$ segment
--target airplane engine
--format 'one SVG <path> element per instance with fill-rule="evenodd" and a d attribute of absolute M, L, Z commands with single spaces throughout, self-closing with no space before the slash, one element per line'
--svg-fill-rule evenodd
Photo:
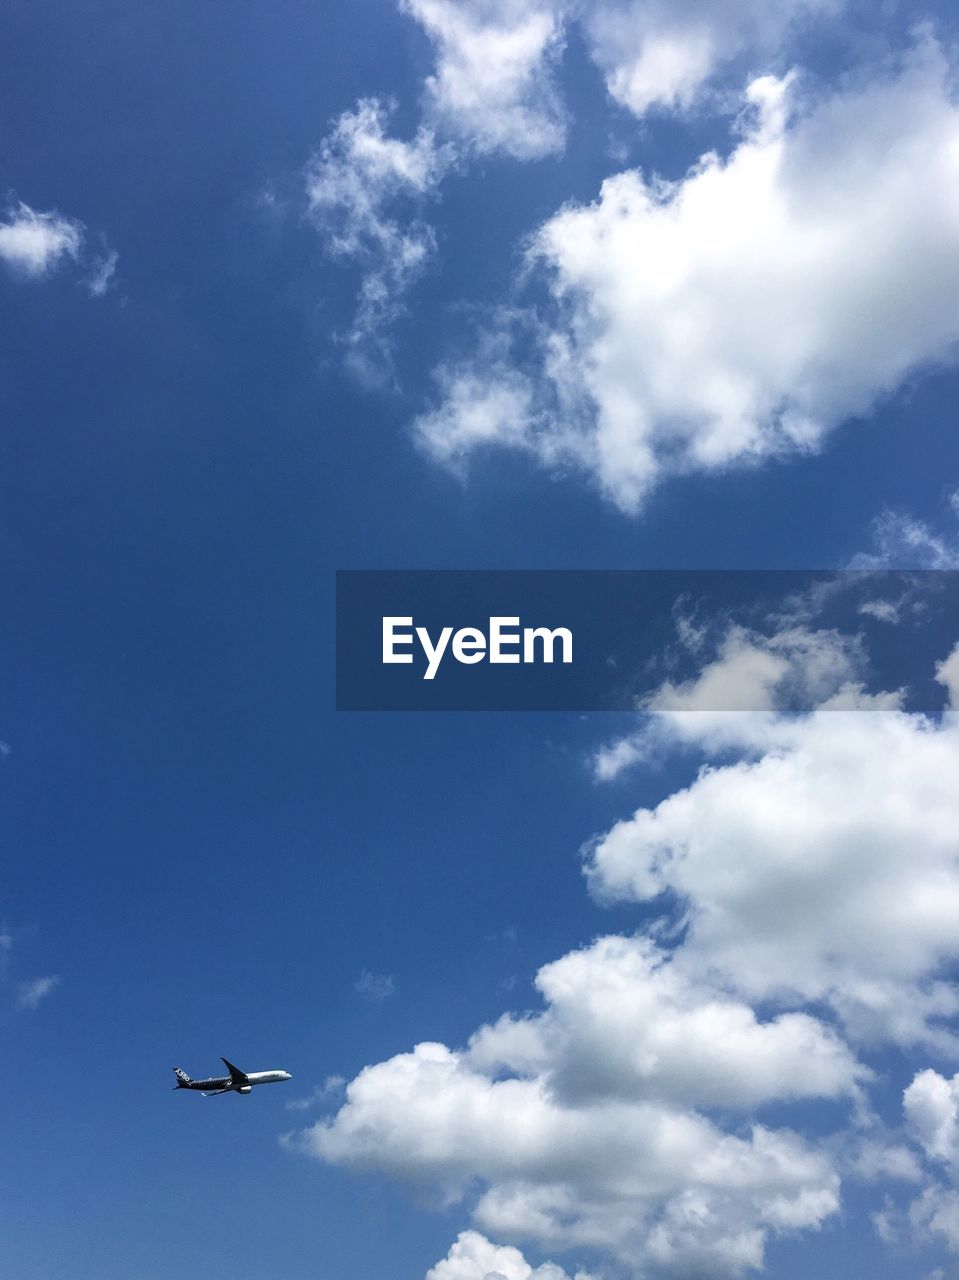
<path fill-rule="evenodd" d="M 240 1086 L 237 1090 L 238 1093 L 243 1094 L 250 1094 L 252 1091 L 252 1085 L 243 1085 L 245 1086 Z"/>

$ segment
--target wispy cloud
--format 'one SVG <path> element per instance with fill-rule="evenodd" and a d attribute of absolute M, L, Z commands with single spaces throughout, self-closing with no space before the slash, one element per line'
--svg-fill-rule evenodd
<path fill-rule="evenodd" d="M 886 510 L 877 517 L 872 526 L 873 546 L 870 551 L 858 553 L 850 562 L 850 567 L 856 569 L 879 569 L 902 568 L 929 569 L 959 569 L 959 527 L 934 529 L 931 524 L 901 511 Z M 959 488 L 947 495 L 947 503 L 952 517 L 959 518 Z"/>
<path fill-rule="evenodd" d="M 59 986 L 61 980 L 59 975 L 49 975 L 24 981 L 19 984 L 17 995 L 18 1007 L 26 1009 L 34 1009 L 55 989 Z"/>
<path fill-rule="evenodd" d="M 337 119 L 307 168 L 306 189 L 310 217 L 323 236 L 325 248 L 331 256 L 359 264 L 362 274 L 356 311 L 350 331 L 344 336 L 347 364 L 366 381 L 381 381 L 391 367 L 390 327 L 403 312 L 403 297 L 434 251 L 434 230 L 419 217 L 419 206 L 433 191 L 452 159 L 451 151 L 437 144 L 431 130 L 423 127 L 407 142 L 387 133 L 391 108 L 377 99 L 363 99 Z"/>
<path fill-rule="evenodd" d="M 119 257 L 117 251 L 107 251 L 94 263 L 90 274 L 85 283 L 91 294 L 95 297 L 101 297 L 107 292 L 114 280 L 116 273 Z"/>
<path fill-rule="evenodd" d="M 394 994 L 396 990 L 396 983 L 392 974 L 377 974 L 363 969 L 354 984 L 354 990 L 363 997 L 373 1002 L 381 1002 Z"/>

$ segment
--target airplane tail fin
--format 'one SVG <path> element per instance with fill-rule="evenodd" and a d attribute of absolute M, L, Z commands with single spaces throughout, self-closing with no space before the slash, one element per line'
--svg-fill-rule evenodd
<path fill-rule="evenodd" d="M 176 1067 L 173 1069 L 177 1079 L 177 1084 L 174 1088 L 182 1088 L 187 1086 L 192 1082 L 190 1077 L 180 1067 Z"/>

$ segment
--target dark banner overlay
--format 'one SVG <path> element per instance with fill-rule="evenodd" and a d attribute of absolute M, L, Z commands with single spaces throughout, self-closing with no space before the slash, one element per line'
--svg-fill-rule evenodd
<path fill-rule="evenodd" d="M 650 705 L 712 711 L 769 709 L 803 711 L 814 705 L 849 706 L 851 689 L 861 694 L 900 691 L 901 704 L 911 710 L 940 711 L 948 696 L 941 666 L 959 642 L 959 571 L 339 571 L 336 583 L 336 706 L 347 711 L 622 711 Z"/>

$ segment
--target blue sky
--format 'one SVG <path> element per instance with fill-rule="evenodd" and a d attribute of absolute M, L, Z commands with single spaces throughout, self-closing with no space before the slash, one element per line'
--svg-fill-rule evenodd
<path fill-rule="evenodd" d="M 772 19 L 740 0 L 720 27 L 706 5 L 362 1 L 356 5 L 8 4 L 0 92 L 2 407 L 3 892 L 0 912 L 5 1132 L 0 1270 L 18 1280 L 181 1276 L 463 1280 L 724 1275 L 949 1277 L 959 1245 L 955 994 L 955 721 L 928 723 L 862 692 L 897 686 L 809 608 L 778 635 L 735 632 L 696 652 L 705 670 L 745 672 L 766 701 L 767 720 L 730 731 L 680 716 L 654 704 L 646 717 L 335 714 L 333 707 L 333 574 L 336 568 L 959 568 L 959 471 L 954 431 L 959 124 L 949 6 L 792 3 Z M 196 1076 L 216 1071 L 220 1052 L 245 1067 L 290 1069 L 292 1085 L 209 1103 L 168 1092 L 175 1062 Z M 824 928 L 767 928 L 794 892 L 778 854 L 793 838 Z M 719 1086 L 704 1066 L 689 1011 L 716 1022 L 715 1051 L 747 1084 Z M 787 681 L 855 709 L 790 720 L 777 700 Z M 590 1000 L 612 974 L 637 1022 L 610 1020 Z M 756 898 L 728 900 L 709 871 L 748 865 Z M 655 1163 L 652 1127 L 688 1144 L 692 1164 Z M 530 986 L 539 969 L 564 959 L 570 999 Z M 499 1024 L 499 1057 L 462 1052 L 478 1028 Z M 746 1190 L 705 1182 L 701 1167 L 730 1160 Z M 627 1134 L 601 1170 L 586 1138 Z M 649 932 L 666 903 L 687 934 Z M 757 1149 L 754 1123 L 771 1133 L 779 1175 Z M 537 1136 L 537 1157 L 513 1143 L 521 1116 Z M 645 1068 L 620 1063 L 653 1026 Z M 678 1020 L 689 1036 L 671 1060 L 665 1028 Z M 447 1046 L 448 1058 L 406 1058 L 420 1043 Z M 944 666 L 939 681 L 959 704 L 959 673 Z M 755 813 L 755 849 L 733 819 Z M 869 900 L 878 949 L 855 906 Z M 734 948 L 718 920 L 761 949 Z M 736 813 L 710 792 L 708 762 Z"/>

